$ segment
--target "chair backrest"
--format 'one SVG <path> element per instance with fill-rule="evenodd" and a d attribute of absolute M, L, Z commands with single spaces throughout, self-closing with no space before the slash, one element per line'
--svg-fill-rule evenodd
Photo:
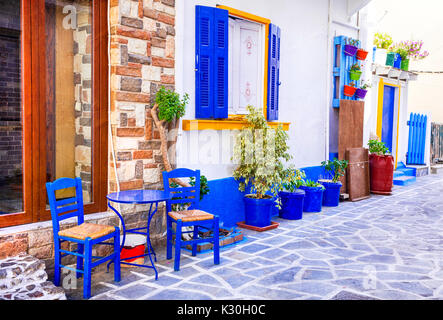
<path fill-rule="evenodd" d="M 61 178 L 51 183 L 51 182 L 46 183 L 47 194 L 48 196 L 51 214 L 53 225 L 54 233 L 58 235 L 60 221 L 74 217 L 77 217 L 78 226 L 84 222 L 83 196 L 82 189 L 82 182 L 80 178 Z M 75 188 L 75 196 L 70 198 L 66 198 L 58 200 L 56 198 L 56 191 L 66 189 L 69 188 Z"/>
<path fill-rule="evenodd" d="M 193 171 L 193 170 L 180 168 L 169 172 L 163 172 L 164 191 L 172 193 L 172 199 L 167 201 L 167 212 L 172 212 L 172 204 L 190 204 L 190 207 L 188 209 L 199 209 L 200 193 L 200 170 Z M 195 185 L 190 187 L 183 187 L 179 186 L 175 188 L 171 187 L 170 179 L 190 178 L 195 177 Z"/>

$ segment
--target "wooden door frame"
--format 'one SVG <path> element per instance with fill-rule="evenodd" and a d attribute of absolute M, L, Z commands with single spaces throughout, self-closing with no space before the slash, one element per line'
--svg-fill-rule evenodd
<path fill-rule="evenodd" d="M 24 212 L 15 214 L 0 216 L 0 228 L 42 221 L 50 220 L 50 211 L 46 209 L 46 158 L 47 154 L 46 123 L 46 65 L 45 0 L 21 0 L 21 23 L 22 29 L 21 48 L 23 131 L 23 186 Z M 93 125 L 92 129 L 93 141 L 92 153 L 93 161 L 92 181 L 93 203 L 85 205 L 85 214 L 107 211 L 106 195 L 108 190 L 107 180 L 108 170 L 108 42 L 107 14 L 108 8 L 107 1 L 93 0 L 93 99 L 92 103 Z"/>

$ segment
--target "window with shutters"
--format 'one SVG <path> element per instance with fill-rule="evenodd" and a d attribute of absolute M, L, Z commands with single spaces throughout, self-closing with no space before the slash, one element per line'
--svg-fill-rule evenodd
<path fill-rule="evenodd" d="M 251 105 L 257 108 L 263 106 L 264 96 L 264 87 L 265 45 L 265 25 L 243 19 L 234 17 L 229 17 L 229 82 L 228 98 L 229 104 L 229 115 L 241 115 L 247 113 L 247 106 Z"/>
<path fill-rule="evenodd" d="M 245 116 L 248 104 L 261 109 L 272 127 L 282 124 L 285 130 L 289 130 L 289 123 L 277 122 L 279 111 L 280 63 L 281 29 L 268 19 L 225 6 L 212 7 L 196 5 L 196 40 L 195 44 L 196 58 L 195 78 L 196 82 L 196 105 L 195 120 L 183 120 L 183 130 L 187 131 L 192 130 L 214 129 L 218 130 L 231 129 L 240 129 L 245 123 Z"/>

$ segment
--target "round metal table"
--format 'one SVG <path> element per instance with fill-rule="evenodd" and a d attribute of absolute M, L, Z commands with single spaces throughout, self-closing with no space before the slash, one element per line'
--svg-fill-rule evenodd
<path fill-rule="evenodd" d="M 122 224 L 123 236 L 123 240 L 121 244 L 121 249 L 124 247 L 127 233 L 143 235 L 147 236 L 147 243 L 148 253 L 143 255 L 125 258 L 122 260 L 130 260 L 143 257 L 148 256 L 152 266 L 130 263 L 131 262 L 120 261 L 124 264 L 154 269 L 157 281 L 158 279 L 158 272 L 154 264 L 157 260 L 155 252 L 151 244 L 150 235 L 150 226 L 153 216 L 158 212 L 158 203 L 172 199 L 168 192 L 156 190 L 128 190 L 114 193 L 107 195 L 108 203 L 109 208 L 117 214 Z M 113 207 L 111 203 L 132 204 L 150 204 L 147 220 L 147 226 L 145 227 L 130 229 L 126 229 L 125 223 L 122 214 L 118 212 L 118 210 Z M 108 263 L 108 271 L 110 265 L 112 262 Z M 153 262 L 152 255 L 155 257 Z"/>

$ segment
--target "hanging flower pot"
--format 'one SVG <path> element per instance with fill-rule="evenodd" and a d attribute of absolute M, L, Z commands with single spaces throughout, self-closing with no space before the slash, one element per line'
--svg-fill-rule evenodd
<path fill-rule="evenodd" d="M 396 53 L 395 55 L 394 68 L 400 69 L 401 67 L 402 58 L 400 54 Z"/>
<path fill-rule="evenodd" d="M 348 97 L 353 97 L 357 89 L 353 86 L 349 85 L 344 85 L 344 95 Z"/>
<path fill-rule="evenodd" d="M 345 46 L 345 50 L 344 51 L 345 55 L 351 56 L 355 56 L 358 50 L 358 47 L 357 47 L 353 45 L 346 44 Z"/>
<path fill-rule="evenodd" d="M 362 100 L 366 98 L 365 97 L 368 91 L 360 88 L 358 90 L 357 88 L 355 94 L 356 98 L 357 98 Z"/>
<path fill-rule="evenodd" d="M 358 60 L 362 60 L 362 61 L 366 60 L 367 57 L 369 52 L 362 49 L 358 49 L 357 54 L 356 52 L 356 56 Z"/>
<path fill-rule="evenodd" d="M 393 68 L 394 64 L 395 58 L 395 53 L 393 52 L 389 52 L 388 54 L 387 52 L 386 65 L 387 66 L 392 66 Z"/>
<path fill-rule="evenodd" d="M 409 61 L 411 60 L 407 59 L 405 59 L 401 61 L 401 69 L 405 71 L 409 71 Z"/>
<path fill-rule="evenodd" d="M 350 74 L 350 80 L 356 81 L 360 80 L 362 73 L 362 71 L 352 71 L 351 69 Z"/>

